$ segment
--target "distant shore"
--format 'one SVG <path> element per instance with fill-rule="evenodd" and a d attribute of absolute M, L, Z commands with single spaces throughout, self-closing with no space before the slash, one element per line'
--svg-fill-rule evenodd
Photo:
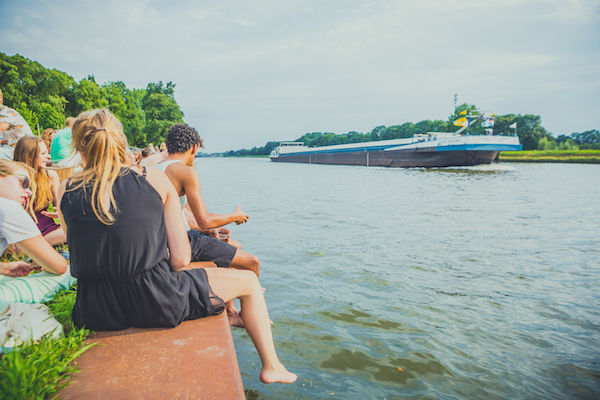
<path fill-rule="evenodd" d="M 504 162 L 527 162 L 550 163 L 583 163 L 600 164 L 600 150 L 532 150 L 530 151 L 519 151 L 501 152 L 499 156 L 499 161 Z"/>

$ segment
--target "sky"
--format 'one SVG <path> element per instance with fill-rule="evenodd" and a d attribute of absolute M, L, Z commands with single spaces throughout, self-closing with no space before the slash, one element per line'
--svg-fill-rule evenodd
<path fill-rule="evenodd" d="M 379 125 L 392 125 L 429 119 L 447 119 L 453 110 L 455 93 L 459 103 L 476 104 L 482 111 L 541 115 L 542 125 L 556 136 L 600 128 L 600 0 L 435 0 L 371 1 L 348 0 L 158 1 L 141 0 L 63 1 L 0 0 L 0 51 L 10 55 L 18 53 L 49 68 L 61 70 L 79 80 L 91 74 L 98 82 L 123 81 L 130 88 L 145 88 L 149 82 L 175 82 L 175 98 L 185 114 L 185 121 L 199 130 L 208 153 L 264 145 L 267 141 L 293 140 L 308 132 L 367 132 Z"/>

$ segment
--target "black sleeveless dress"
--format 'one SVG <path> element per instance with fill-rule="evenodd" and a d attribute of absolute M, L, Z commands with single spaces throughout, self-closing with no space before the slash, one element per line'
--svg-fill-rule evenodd
<path fill-rule="evenodd" d="M 69 184 L 61 202 L 61 209 L 67 225 L 67 241 L 69 246 L 71 274 L 78 279 L 76 301 L 72 314 L 74 325 L 94 330 L 118 330 L 130 327 L 174 327 L 184 321 L 221 313 L 224 308 L 223 301 L 214 295 L 209 285 L 205 271 L 201 269 L 177 272 L 172 269 L 168 261 L 167 239 L 161 197 L 145 177 L 129 169 L 123 169 L 113 185 L 113 192 L 118 210 L 112 213 L 117 217 L 113 225 L 105 225 L 95 216 L 91 204 L 91 187 L 86 189 L 69 190 Z"/>

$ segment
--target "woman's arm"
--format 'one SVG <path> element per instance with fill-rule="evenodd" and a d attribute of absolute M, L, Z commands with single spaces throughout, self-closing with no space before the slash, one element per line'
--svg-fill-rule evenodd
<path fill-rule="evenodd" d="M 67 234 L 67 226 L 63 215 L 59 204 L 55 209 L 58 213 L 58 217 L 60 220 L 60 224 L 66 236 Z M 59 186 L 57 197 L 57 202 L 60 204 L 64 195 L 66 188 L 66 182 L 68 181 L 64 180 Z"/>
<path fill-rule="evenodd" d="M 47 272 L 55 274 L 64 274 L 67 270 L 67 260 L 54 250 L 43 237 L 42 234 L 19 242 L 17 242 L 17 246 L 21 249 L 28 255 L 40 266 Z"/>
<path fill-rule="evenodd" d="M 164 216 L 167 235 L 167 244 L 169 249 L 170 257 L 169 261 L 174 270 L 179 271 L 191 262 L 191 248 L 183 220 L 182 210 L 179 201 L 178 195 L 170 181 L 162 171 L 154 168 L 147 168 L 147 179 L 160 195 L 163 201 Z"/>
<path fill-rule="evenodd" d="M 59 218 L 60 200 L 62 197 L 62 193 L 60 193 L 60 188 L 61 184 L 57 173 L 53 170 L 47 170 L 49 178 L 53 200 L 53 205 L 54 211 L 50 212 L 46 210 L 41 213 L 52 219 Z"/>
<path fill-rule="evenodd" d="M 59 205 L 60 199 L 59 195 L 60 185 L 60 180 L 58 175 L 56 171 L 50 169 L 46 169 L 50 182 L 53 199 L 54 208 L 58 210 L 60 207 L 60 203 Z"/>

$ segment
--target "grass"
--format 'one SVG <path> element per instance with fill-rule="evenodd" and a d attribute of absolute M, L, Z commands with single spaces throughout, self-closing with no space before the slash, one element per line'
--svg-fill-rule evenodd
<path fill-rule="evenodd" d="M 68 382 L 67 377 L 78 369 L 72 364 L 73 360 L 93 345 L 86 344 L 85 339 L 90 335 L 88 330 L 74 328 L 71 318 L 71 310 L 75 301 L 76 289 L 72 288 L 68 290 L 59 292 L 47 305 L 54 316 L 63 326 L 65 334 L 60 339 L 45 338 L 36 343 L 30 343 L 19 346 L 13 351 L 4 354 L 0 360 L 0 399 L 22 400 L 55 398 L 57 394 Z"/>
<path fill-rule="evenodd" d="M 532 150 L 528 151 L 521 151 L 501 152 L 499 156 L 499 161 L 532 162 L 549 162 L 572 163 L 600 163 L 600 150 Z"/>

